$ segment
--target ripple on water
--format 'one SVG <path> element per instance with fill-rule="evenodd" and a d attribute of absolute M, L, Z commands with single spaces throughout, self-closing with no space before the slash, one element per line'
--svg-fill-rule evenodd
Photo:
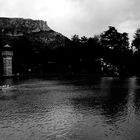
<path fill-rule="evenodd" d="M 34 80 L 22 81 L 19 84 L 15 85 L 18 89 L 20 93 L 15 99 L 5 100 L 0 100 L 0 140 L 20 140 L 18 139 L 27 140 L 66 140 L 64 139 L 73 140 L 125 140 L 132 139 L 139 140 L 140 124 L 140 119 L 138 119 L 140 116 L 140 104 L 139 87 L 140 83 L 138 78 L 119 79 L 107 78 L 108 77 L 100 78 L 95 78 L 91 79 L 83 77 L 86 79 L 82 79 L 68 80 L 69 79 L 45 80 L 38 79 Z"/>

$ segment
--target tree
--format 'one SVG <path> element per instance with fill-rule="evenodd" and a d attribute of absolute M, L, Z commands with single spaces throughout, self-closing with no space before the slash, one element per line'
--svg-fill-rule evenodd
<path fill-rule="evenodd" d="M 88 38 L 84 36 L 82 36 L 80 40 L 80 42 L 84 43 L 88 41 Z"/>
<path fill-rule="evenodd" d="M 75 34 L 75 36 L 74 34 L 71 38 L 71 41 L 77 43 L 75 42 L 80 42 L 80 40 L 79 36 Z"/>
<path fill-rule="evenodd" d="M 109 29 L 101 34 L 101 40 L 102 46 L 107 48 L 108 49 L 114 50 L 112 49 L 124 51 L 128 49 L 129 45 L 129 43 L 128 34 L 126 33 L 120 33 L 114 28 L 116 27 L 109 26 Z"/>
<path fill-rule="evenodd" d="M 132 47 L 135 47 L 139 52 L 140 50 L 140 28 L 138 28 L 135 33 L 134 36 L 134 40 L 132 42 Z"/>
<path fill-rule="evenodd" d="M 132 65 L 131 70 L 133 74 L 140 75 L 140 71 L 139 64 L 138 60 L 140 60 L 140 28 L 138 28 L 135 33 L 134 35 L 134 39 L 132 41 L 132 46 L 133 50 L 135 50 L 133 54 L 132 61 Z"/>
<path fill-rule="evenodd" d="M 128 34 L 126 33 L 120 33 L 114 28 L 116 27 L 109 26 L 109 29 L 101 34 L 100 38 L 101 42 L 101 45 L 103 49 L 103 56 L 106 61 L 118 67 L 120 71 L 123 71 L 123 73 L 125 68 L 126 70 L 126 66 L 128 62 L 129 54 L 130 50 L 129 52 L 129 43 Z"/>

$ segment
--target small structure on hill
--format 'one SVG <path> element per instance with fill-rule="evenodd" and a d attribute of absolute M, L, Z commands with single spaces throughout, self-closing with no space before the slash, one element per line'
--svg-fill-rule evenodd
<path fill-rule="evenodd" d="M 10 45 L 6 44 L 7 45 L 3 46 L 2 52 L 3 66 L 3 76 L 8 76 L 8 77 L 13 75 L 12 70 L 12 63 L 13 53 L 12 49 Z"/>

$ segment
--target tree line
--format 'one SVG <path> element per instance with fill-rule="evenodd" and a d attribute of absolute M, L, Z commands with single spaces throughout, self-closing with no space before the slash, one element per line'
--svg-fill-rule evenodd
<path fill-rule="evenodd" d="M 72 43 L 72 47 L 70 52 L 72 56 L 71 68 L 75 68 L 74 73 L 77 69 L 78 72 L 93 73 L 97 73 L 109 75 L 120 75 L 125 76 L 140 75 L 140 69 L 139 65 L 140 57 L 140 29 L 137 29 L 134 35 L 134 37 L 131 44 L 129 41 L 128 33 L 122 33 L 118 32 L 116 28 L 111 26 L 108 27 L 110 28 L 99 35 L 95 35 L 94 37 L 90 37 L 88 38 L 84 36 L 80 38 L 78 35 L 74 35 L 71 39 Z"/>
<path fill-rule="evenodd" d="M 135 31 L 134 37 L 131 43 L 129 42 L 129 38 L 127 33 L 119 33 L 115 27 L 109 26 L 108 30 L 104 31 L 100 35 L 96 35 L 92 37 L 86 37 L 84 36 L 80 37 L 77 35 L 73 35 L 70 40 L 66 39 L 62 46 L 59 38 L 55 44 L 50 42 L 49 47 L 38 39 L 32 41 L 29 37 L 24 36 L 20 38 L 15 38 L 11 45 L 13 48 L 14 53 L 13 60 L 13 69 L 14 73 L 38 73 L 65 73 L 78 74 L 80 73 L 108 75 L 119 76 L 125 76 L 140 75 L 140 69 L 139 65 L 140 55 L 140 28 Z M 52 47 L 58 44 L 59 40 L 59 47 Z"/>

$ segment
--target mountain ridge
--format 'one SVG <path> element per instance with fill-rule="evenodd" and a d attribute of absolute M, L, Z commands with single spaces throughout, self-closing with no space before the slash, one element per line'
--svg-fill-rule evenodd
<path fill-rule="evenodd" d="M 14 34 L 17 33 L 18 35 L 18 32 L 28 33 L 35 32 L 44 31 L 48 31 L 52 29 L 48 26 L 46 21 L 40 20 L 25 19 L 23 18 L 14 18 L 0 17 L 0 32 L 3 33 L 1 32 L 5 33 L 10 32 Z"/>
<path fill-rule="evenodd" d="M 8 43 L 12 45 L 17 43 L 16 42 L 16 41 L 22 38 L 26 38 L 26 41 L 31 43 L 29 44 L 37 44 L 41 46 L 43 46 L 42 45 L 50 48 L 56 48 L 61 46 L 65 47 L 66 45 L 64 44 L 68 41 L 69 43 L 69 39 L 60 33 L 56 32 L 49 27 L 47 23 L 47 21 L 39 20 L 28 19 L 20 18 L 16 18 L 0 17 L 0 37 L 1 43 L 0 41 L 0 46 L 2 46 Z M 51 47 L 48 45 L 51 44 Z M 53 44 L 55 45 L 52 45 Z"/>

